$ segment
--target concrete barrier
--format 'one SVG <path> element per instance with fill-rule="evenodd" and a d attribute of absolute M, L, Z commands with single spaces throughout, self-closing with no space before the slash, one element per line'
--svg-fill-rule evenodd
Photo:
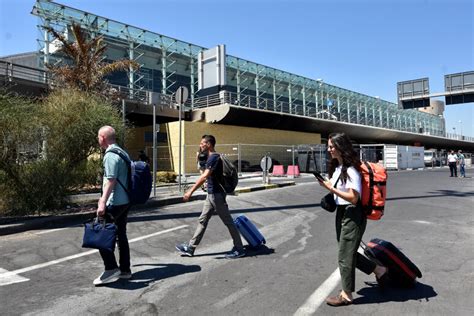
<path fill-rule="evenodd" d="M 300 172 L 299 167 L 298 165 L 289 165 L 287 169 L 287 175 L 290 176 L 298 177 L 300 176 Z"/>
<path fill-rule="evenodd" d="M 283 176 L 285 175 L 284 166 L 282 165 L 275 165 L 273 168 L 273 170 L 272 175 L 275 176 Z"/>

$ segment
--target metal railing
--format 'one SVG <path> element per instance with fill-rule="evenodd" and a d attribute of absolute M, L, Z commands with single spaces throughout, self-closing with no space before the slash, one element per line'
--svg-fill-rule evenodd
<path fill-rule="evenodd" d="M 443 136 L 444 131 L 439 129 L 430 121 L 425 118 L 421 112 L 415 112 L 416 117 L 408 117 L 406 113 L 396 113 L 394 112 L 379 114 L 380 109 L 371 108 L 365 112 L 371 112 L 369 119 L 361 114 L 354 120 L 347 115 L 347 111 L 360 113 L 361 109 L 356 109 L 357 105 L 353 108 L 339 110 L 337 106 L 329 108 L 314 104 L 311 106 L 270 99 L 260 97 L 252 96 L 226 91 L 222 91 L 217 94 L 196 98 L 192 107 L 193 109 L 202 108 L 225 104 L 253 109 L 290 114 L 301 116 L 356 124 L 361 125 L 378 127 L 414 133 L 422 133 L 428 135 L 439 136 Z"/>
<path fill-rule="evenodd" d="M 14 81 L 16 79 L 22 79 L 44 84 L 50 84 L 51 82 L 50 76 L 47 71 L 40 69 L 22 65 L 15 64 L 4 60 L 0 60 L 0 76 L 4 76 L 4 80 L 10 82 Z"/>
<path fill-rule="evenodd" d="M 474 137 L 466 136 L 460 134 L 452 133 L 446 133 L 446 138 L 450 139 L 459 140 L 465 141 L 474 142 Z"/>
<path fill-rule="evenodd" d="M 50 72 L 46 70 L 12 63 L 4 60 L 0 60 L 0 78 L 3 77 L 4 83 L 14 82 L 16 80 L 20 79 L 42 84 L 46 86 L 54 86 L 54 80 L 53 80 Z M 116 93 L 121 99 L 138 101 L 144 104 L 150 104 L 151 101 L 155 102 L 161 105 L 166 105 L 170 107 L 175 107 L 172 96 L 142 89 L 138 89 L 109 83 L 110 91 L 112 93 Z M 153 93 L 153 99 L 151 96 Z"/>
<path fill-rule="evenodd" d="M 408 132 L 419 133 L 421 128 L 413 120 L 409 120 L 396 114 L 392 114 L 390 118 L 386 118 L 384 122 L 385 126 L 380 126 L 376 122 L 360 118 L 353 121 L 346 115 L 333 109 L 319 107 L 310 107 L 288 102 L 241 94 L 225 91 L 218 92 L 220 93 L 194 98 L 193 104 L 189 99 L 185 104 L 185 109 L 189 110 L 209 107 L 224 104 L 229 104 L 254 109 L 283 113 L 287 113 L 302 116 L 336 121 L 356 123 L 362 125 L 381 127 Z M 0 80 L 2 76 L 5 83 L 12 82 L 19 79 L 43 84 L 46 86 L 53 86 L 54 82 L 50 73 L 46 70 L 12 63 L 5 60 L 0 60 Z M 172 108 L 176 107 L 173 96 L 150 91 L 142 89 L 131 88 L 127 86 L 108 84 L 112 92 L 117 92 L 121 99 L 137 101 L 143 104 L 151 104 L 151 102 Z M 441 135 L 437 129 L 431 126 L 430 122 L 429 121 L 422 129 L 424 134 L 446 137 L 446 138 L 473 142 L 474 138 L 458 134 L 448 133 Z"/>

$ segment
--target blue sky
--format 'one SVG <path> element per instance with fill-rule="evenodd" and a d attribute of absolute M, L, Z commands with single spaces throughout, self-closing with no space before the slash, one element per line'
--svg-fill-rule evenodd
<path fill-rule="evenodd" d="M 58 0 L 59 3 L 205 47 L 225 44 L 228 54 L 314 79 L 322 78 L 325 82 L 371 96 L 378 96 L 387 101 L 396 102 L 396 82 L 401 81 L 429 77 L 431 92 L 442 92 L 444 88 L 444 75 L 474 70 L 474 0 L 311 0 L 201 0 L 197 1 L 123 0 Z M 0 56 L 37 50 L 37 19 L 29 13 L 34 4 L 34 0 L 0 0 Z M 458 134 L 462 127 L 463 135 L 474 136 L 474 103 L 446 106 L 445 114 L 447 131 L 453 133 L 453 126 Z"/>

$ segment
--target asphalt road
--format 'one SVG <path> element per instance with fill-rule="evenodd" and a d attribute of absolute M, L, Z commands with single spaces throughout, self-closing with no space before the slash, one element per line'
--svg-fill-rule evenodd
<path fill-rule="evenodd" d="M 324 193 L 317 183 L 309 182 L 283 188 L 253 192 L 229 197 L 228 202 L 234 213 L 245 213 L 260 228 L 267 240 L 266 247 L 241 259 L 229 260 L 222 258 L 232 245 L 229 233 L 217 217 L 213 217 L 202 242 L 193 258 L 179 256 L 173 247 L 176 243 L 188 240 L 193 233 L 203 202 L 199 201 L 131 213 L 128 227 L 134 277 L 129 281 L 122 280 L 104 287 L 94 287 L 91 281 L 102 272 L 103 266 L 99 255 L 81 247 L 82 229 L 81 224 L 52 230 L 37 230 L 0 237 L 0 315 L 211 315 L 447 315 L 474 315 L 474 250 L 473 209 L 474 193 L 473 178 L 450 178 L 446 168 L 423 171 L 405 171 L 390 173 L 386 214 L 380 222 L 369 221 L 364 240 L 379 237 L 393 242 L 419 266 L 424 275 L 413 290 L 392 289 L 382 292 L 374 285 L 375 278 L 357 271 L 355 305 L 335 308 L 325 305 L 323 298 L 339 291 L 334 224 L 334 214 L 327 213 L 319 207 L 319 200 Z"/>

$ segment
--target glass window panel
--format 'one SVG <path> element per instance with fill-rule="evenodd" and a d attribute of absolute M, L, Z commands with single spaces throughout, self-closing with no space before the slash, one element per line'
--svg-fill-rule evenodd
<path fill-rule="evenodd" d="M 474 73 L 469 73 L 471 74 L 465 74 L 464 77 L 464 85 L 466 86 L 470 85 L 474 85 Z"/>

